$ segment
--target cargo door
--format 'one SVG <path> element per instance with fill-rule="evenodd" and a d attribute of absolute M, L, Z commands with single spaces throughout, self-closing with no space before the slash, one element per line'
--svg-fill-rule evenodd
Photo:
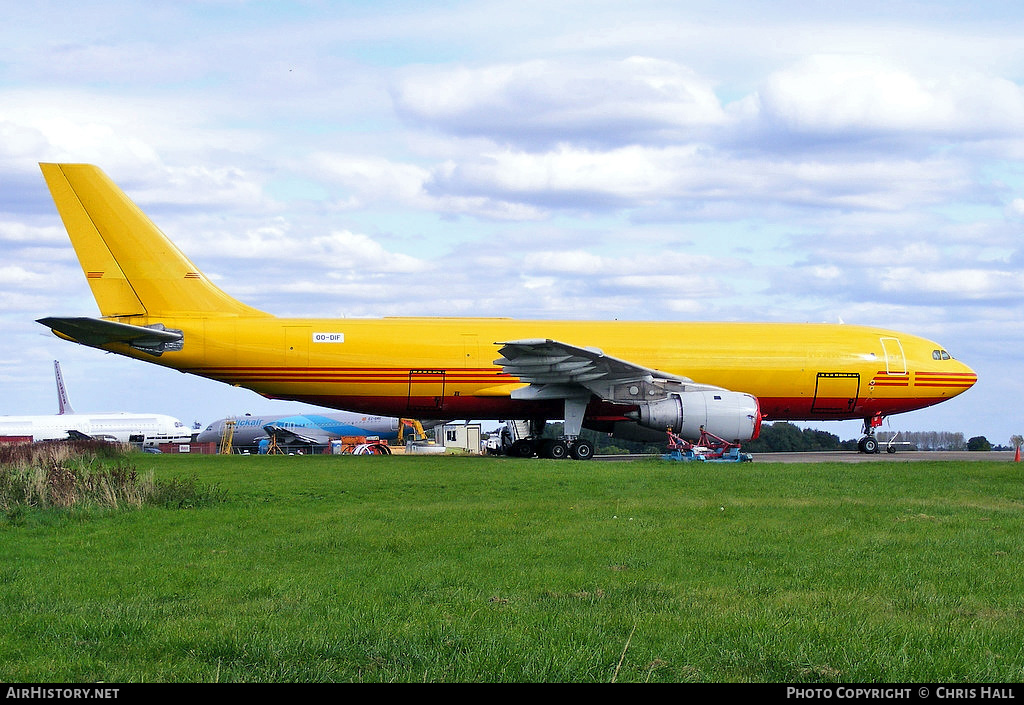
<path fill-rule="evenodd" d="M 443 409 L 446 370 L 414 370 L 409 372 L 408 411 L 417 413 L 430 412 Z"/>
<path fill-rule="evenodd" d="M 851 414 L 856 405 L 859 394 L 860 378 L 860 373 L 838 372 L 818 372 L 816 380 L 815 394 L 811 408 L 812 413 L 829 416 Z"/>

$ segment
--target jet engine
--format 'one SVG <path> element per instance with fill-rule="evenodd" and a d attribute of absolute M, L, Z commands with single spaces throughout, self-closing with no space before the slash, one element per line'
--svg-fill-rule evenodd
<path fill-rule="evenodd" d="M 656 401 L 640 403 L 637 411 L 626 414 L 641 426 L 663 432 L 670 427 L 674 433 L 688 440 L 698 440 L 702 429 L 725 440 L 739 442 L 756 439 L 759 433 L 761 417 L 758 400 L 754 396 L 744 393 L 721 390 L 706 391 L 690 391 L 675 393 Z"/>

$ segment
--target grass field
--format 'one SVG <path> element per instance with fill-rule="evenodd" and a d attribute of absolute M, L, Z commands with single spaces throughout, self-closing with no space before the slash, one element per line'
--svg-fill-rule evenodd
<path fill-rule="evenodd" d="M 194 478 L 218 489 L 211 503 L 116 510 L 32 511 L 0 519 L 0 682 L 421 682 L 1021 682 L 1024 676 L 1024 471 L 1015 463 L 872 462 L 859 464 L 688 464 L 654 460 L 606 463 L 460 457 L 136 455 L 131 462 L 158 478 Z"/>

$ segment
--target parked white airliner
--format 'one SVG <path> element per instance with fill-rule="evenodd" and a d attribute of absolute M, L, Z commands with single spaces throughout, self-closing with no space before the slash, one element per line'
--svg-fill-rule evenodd
<path fill-rule="evenodd" d="M 145 447 L 155 447 L 162 443 L 188 443 L 191 439 L 191 430 L 179 420 L 168 415 L 121 412 L 95 413 L 75 413 L 68 400 L 58 361 L 54 361 L 59 413 L 54 415 L 0 416 L 0 440 L 14 438 L 29 438 L 33 441 L 84 439 L 109 440 L 136 444 Z"/>

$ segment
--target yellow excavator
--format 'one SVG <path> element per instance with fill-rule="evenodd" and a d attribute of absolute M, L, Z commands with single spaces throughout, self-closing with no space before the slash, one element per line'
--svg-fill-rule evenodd
<path fill-rule="evenodd" d="M 422 425 L 418 420 L 402 418 L 399 422 L 399 428 L 397 438 L 398 443 L 404 443 L 406 452 L 436 454 L 445 452 L 445 445 L 440 445 L 429 439 Z M 411 429 L 408 440 L 406 438 L 407 429 Z"/>
<path fill-rule="evenodd" d="M 411 429 L 411 436 L 410 441 L 426 441 L 427 439 L 425 431 L 421 423 L 415 419 L 401 418 L 399 421 L 399 428 L 397 438 L 398 443 L 406 442 L 405 440 L 406 428 Z"/>

